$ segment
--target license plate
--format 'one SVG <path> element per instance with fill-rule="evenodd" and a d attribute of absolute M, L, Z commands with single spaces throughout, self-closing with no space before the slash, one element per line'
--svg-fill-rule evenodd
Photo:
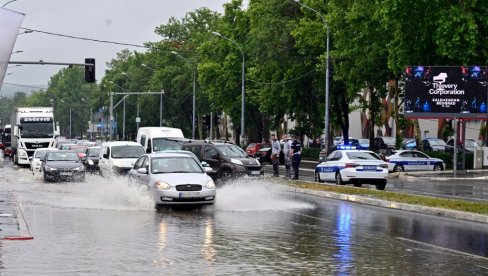
<path fill-rule="evenodd" d="M 251 171 L 251 175 L 260 175 L 261 172 L 259 171 Z"/>
<path fill-rule="evenodd" d="M 198 193 L 192 192 L 179 192 L 179 198 L 190 198 L 198 196 Z"/>
<path fill-rule="evenodd" d="M 364 165 L 364 170 L 369 170 L 373 171 L 376 170 L 376 166 L 366 165 L 365 167 Z"/>
<path fill-rule="evenodd" d="M 70 172 L 60 172 L 59 174 L 62 176 L 70 176 L 73 174 Z"/>

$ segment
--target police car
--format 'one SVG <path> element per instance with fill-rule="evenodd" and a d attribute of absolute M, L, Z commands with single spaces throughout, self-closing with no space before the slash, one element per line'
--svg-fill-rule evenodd
<path fill-rule="evenodd" d="M 398 150 L 391 155 L 386 158 L 386 160 L 388 163 L 388 167 L 390 172 L 417 171 L 439 171 L 445 169 L 445 164 L 443 160 L 436 158 L 432 158 L 422 152 L 414 150 Z"/>
<path fill-rule="evenodd" d="M 356 187 L 360 187 L 364 184 L 375 184 L 378 190 L 384 190 L 387 183 L 388 171 L 388 164 L 382 160 L 377 154 L 372 151 L 366 150 L 358 150 L 353 147 L 346 146 L 340 147 L 327 156 L 324 162 L 322 162 L 315 167 L 315 182 L 334 182 L 337 184 L 344 185 L 351 182 Z"/>

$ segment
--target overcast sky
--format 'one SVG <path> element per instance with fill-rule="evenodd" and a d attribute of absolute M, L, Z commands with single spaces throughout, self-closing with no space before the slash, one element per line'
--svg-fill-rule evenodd
<path fill-rule="evenodd" d="M 74 36 L 132 44 L 140 45 L 148 41 L 156 41 L 160 39 L 154 32 L 156 27 L 167 22 L 170 17 L 182 18 L 186 13 L 202 7 L 206 7 L 223 14 L 223 4 L 231 0 L 85 0 L 81 1 L 69 0 L 17 0 L 4 7 L 25 14 L 22 27 L 37 30 Z M 20 53 L 12 54 L 10 61 L 34 61 L 83 63 L 86 57 L 96 58 L 96 67 L 97 81 L 102 78 L 106 68 L 105 63 L 116 57 L 117 53 L 126 48 L 132 50 L 143 51 L 145 49 L 86 41 L 60 37 L 35 32 L 19 35 L 13 51 L 24 51 Z M 51 76 L 64 67 L 49 65 L 21 65 L 23 66 L 8 68 L 4 81 L 4 88 L 13 84 L 32 86 L 46 86 Z M 10 0 L 0 0 L 0 6 L 6 4 Z"/>

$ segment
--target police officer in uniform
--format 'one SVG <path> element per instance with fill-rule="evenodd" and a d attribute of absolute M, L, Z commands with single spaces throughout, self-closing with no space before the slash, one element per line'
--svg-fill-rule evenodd
<path fill-rule="evenodd" d="M 297 135 L 293 135 L 293 141 L 291 145 L 292 165 L 294 173 L 294 175 L 293 179 L 298 180 L 299 176 L 299 168 L 301 160 L 301 147 L 302 147 L 301 143 L 298 139 Z"/>

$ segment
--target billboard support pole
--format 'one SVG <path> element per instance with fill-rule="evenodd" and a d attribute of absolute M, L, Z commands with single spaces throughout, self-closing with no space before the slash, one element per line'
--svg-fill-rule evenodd
<path fill-rule="evenodd" d="M 453 176 L 456 177 L 457 175 L 457 150 L 458 132 L 458 122 L 456 117 L 454 117 L 453 120 L 454 134 L 453 153 Z"/>

